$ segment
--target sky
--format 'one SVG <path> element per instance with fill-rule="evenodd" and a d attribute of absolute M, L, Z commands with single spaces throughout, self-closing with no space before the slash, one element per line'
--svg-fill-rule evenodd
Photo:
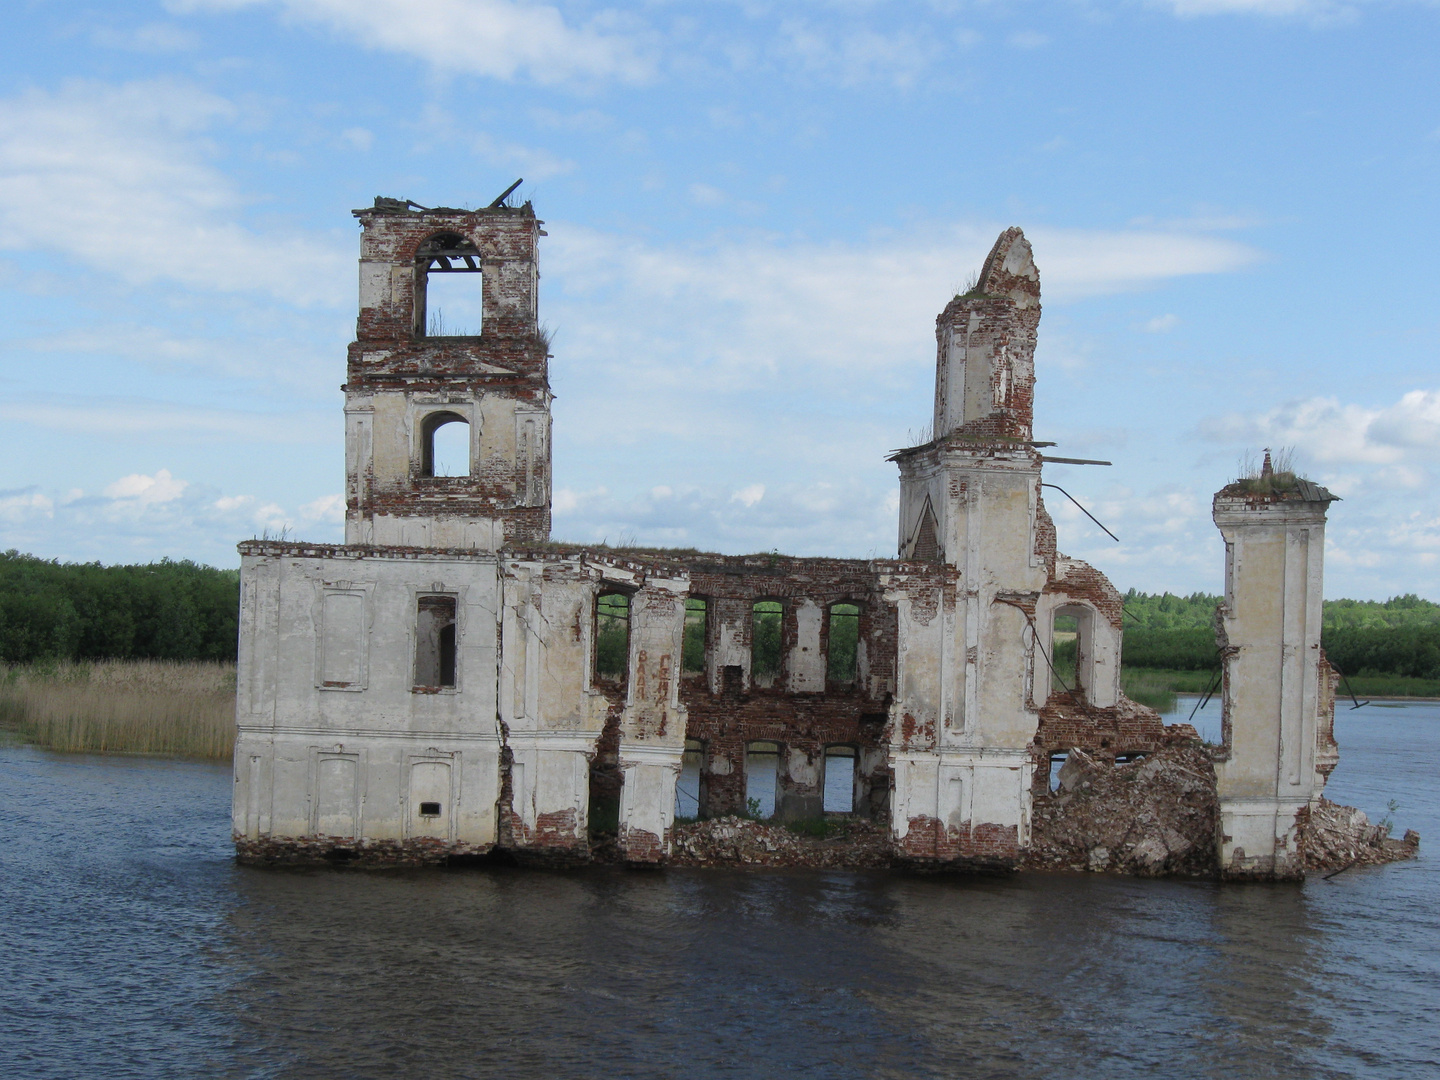
<path fill-rule="evenodd" d="M 554 332 L 554 537 L 564 540 L 863 557 L 895 555 L 898 476 L 886 453 L 919 440 L 933 410 L 935 317 L 1007 225 L 1025 229 L 1042 275 L 1035 434 L 1065 456 L 1112 460 L 1112 467 L 1046 466 L 1046 472 L 1120 538 L 1113 541 L 1056 492 L 1047 496 L 1062 551 L 1100 566 L 1121 589 L 1219 592 L 1224 558 L 1209 499 L 1264 447 L 1290 448 L 1300 469 L 1338 494 L 1327 533 L 1327 596 L 1440 598 L 1440 148 L 1439 6 L 1404 0 L 1037 0 L 522 2 L 518 0 L 172 0 L 99 4 L 13 0 L 0 65 L 0 548 L 105 564 L 178 557 L 235 567 L 237 541 L 269 533 L 333 543 L 342 537 L 344 347 L 354 334 L 359 229 L 350 212 L 383 194 L 427 205 L 485 206 L 516 179 L 543 219 L 541 318 Z"/>

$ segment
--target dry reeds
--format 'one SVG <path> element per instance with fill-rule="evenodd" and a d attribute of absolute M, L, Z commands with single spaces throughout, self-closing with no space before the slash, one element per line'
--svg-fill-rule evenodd
<path fill-rule="evenodd" d="M 0 723 L 35 744 L 58 751 L 149 753 L 212 759 L 229 759 L 235 738 L 235 664 L 215 662 L 102 661 L 89 663 L 54 663 L 12 668 L 0 676 Z"/>

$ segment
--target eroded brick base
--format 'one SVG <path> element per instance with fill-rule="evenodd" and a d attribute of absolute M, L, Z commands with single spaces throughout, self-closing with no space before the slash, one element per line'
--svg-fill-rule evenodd
<path fill-rule="evenodd" d="M 251 839 L 236 835 L 234 840 L 238 862 L 254 865 L 298 865 L 339 864 L 368 867 L 435 865 L 455 857 L 481 857 L 492 854 L 492 845 L 473 845 L 432 838 L 414 838 L 404 841 L 382 840 L 357 840 L 345 837 L 274 837 Z"/>
<path fill-rule="evenodd" d="M 958 827 L 948 827 L 938 819 L 923 815 L 909 819 L 907 835 L 896 844 L 896 862 L 916 869 L 933 870 L 1000 871 L 1016 869 L 1021 856 L 1017 827 L 985 823 L 973 825 L 966 821 Z"/>
<path fill-rule="evenodd" d="M 666 853 L 669 846 L 668 835 L 663 838 L 649 831 L 631 828 L 621 835 L 619 849 L 624 862 L 633 865 L 659 865 L 666 861 Z"/>

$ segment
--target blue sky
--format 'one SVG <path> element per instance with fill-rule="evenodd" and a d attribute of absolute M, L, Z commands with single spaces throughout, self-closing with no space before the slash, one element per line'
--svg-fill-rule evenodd
<path fill-rule="evenodd" d="M 884 456 L 925 429 L 933 397 L 934 317 L 1006 225 L 1025 228 L 1043 276 L 1036 433 L 1070 456 L 1113 459 L 1114 468 L 1046 468 L 1121 538 L 1117 545 L 1070 507 L 1052 499 L 1062 550 L 1100 565 L 1122 589 L 1218 590 L 1223 556 L 1208 502 L 1249 450 L 1281 445 L 1345 499 L 1331 508 L 1326 594 L 1381 598 L 1409 591 L 1440 600 L 1440 253 L 1440 84 L 1434 4 L 1300 0 L 1178 0 L 1126 3 L 768 2 L 522 3 L 509 0 L 197 0 L 99 5 L 17 0 L 8 19 L 0 99 L 0 547 L 105 563 L 178 556 L 234 566 L 234 543 L 267 529 L 324 541 L 341 537 L 343 350 L 353 331 L 358 231 L 349 212 L 383 193 L 429 205 L 485 205 L 519 176 L 550 234 L 542 251 L 542 318 L 554 328 L 556 538 L 857 556 L 894 554 L 896 480 Z"/>

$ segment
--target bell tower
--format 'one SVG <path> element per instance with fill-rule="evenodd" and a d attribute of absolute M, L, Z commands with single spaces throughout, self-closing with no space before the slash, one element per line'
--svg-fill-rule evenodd
<path fill-rule="evenodd" d="M 429 209 L 401 200 L 378 197 L 372 207 L 353 211 L 362 226 L 357 334 L 349 349 L 345 401 L 346 427 L 346 543 L 350 545 L 489 550 L 548 539 L 550 526 L 551 393 L 548 382 L 548 343 L 537 318 L 537 246 L 544 233 L 529 201 L 516 208 L 501 199 L 481 210 Z"/>

